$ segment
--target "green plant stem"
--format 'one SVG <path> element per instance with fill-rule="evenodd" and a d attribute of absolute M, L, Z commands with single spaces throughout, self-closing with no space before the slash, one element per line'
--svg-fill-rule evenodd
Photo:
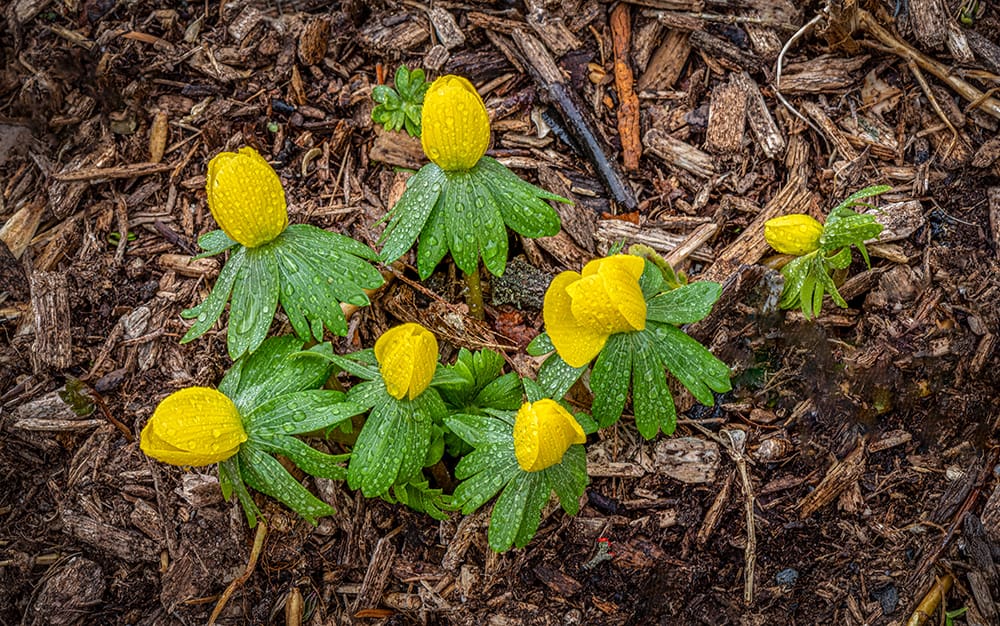
<path fill-rule="evenodd" d="M 478 265 L 473 272 L 465 275 L 466 287 L 466 302 L 469 308 L 469 314 L 473 319 L 481 320 L 485 319 L 484 307 L 480 275 L 480 271 Z"/>

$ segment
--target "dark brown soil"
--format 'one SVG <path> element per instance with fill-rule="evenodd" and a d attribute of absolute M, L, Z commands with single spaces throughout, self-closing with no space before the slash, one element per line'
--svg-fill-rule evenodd
<path fill-rule="evenodd" d="M 186 385 L 216 385 L 230 362 L 219 329 L 183 347 L 180 311 L 202 300 L 220 267 L 216 259 L 188 268 L 198 235 L 214 228 L 204 195 L 206 162 L 218 151 L 250 144 L 275 163 L 287 191 L 291 221 L 312 223 L 376 245 L 380 220 L 422 158 L 419 142 L 372 128 L 370 91 L 401 63 L 468 76 L 482 91 L 495 122 L 492 153 L 527 178 L 576 201 L 563 211 L 564 233 L 548 240 L 511 242 L 527 262 L 503 282 L 482 326 L 468 318 L 450 261 L 422 288 L 409 268 L 354 318 L 350 336 L 333 342 L 343 352 L 365 346 L 396 320 L 420 321 L 440 334 L 447 356 L 459 347 L 502 346 L 522 374 L 538 366 L 519 351 L 541 328 L 538 274 L 577 268 L 618 239 L 649 241 L 663 253 L 692 244 L 671 260 L 694 277 L 724 282 L 726 292 L 712 316 L 689 330 L 734 369 L 734 390 L 706 409 L 679 393 L 683 420 L 674 438 L 642 442 L 628 418 L 589 443 L 592 481 L 580 516 L 549 513 L 529 547 L 496 556 L 485 545 L 486 512 L 441 523 L 398 506 L 363 499 L 336 482 L 306 481 L 339 512 L 313 528 L 274 502 L 258 498 L 270 528 L 260 560 L 218 619 L 224 624 L 904 624 L 938 578 L 954 581 L 943 606 L 969 609 L 956 623 L 1000 624 L 998 458 L 1000 202 L 998 119 L 928 71 L 915 71 L 870 29 L 855 32 L 858 48 L 836 35 L 837 9 L 788 49 L 783 62 L 783 91 L 812 129 L 777 101 L 773 72 L 781 48 L 800 26 L 828 7 L 820 3 L 643 1 L 621 6 L 594 0 L 446 3 L 322 1 L 205 3 L 13 0 L 0 21 L 0 398 L 0 624 L 204 624 L 226 586 L 245 569 L 254 537 L 236 504 L 222 502 L 213 478 L 147 460 L 134 439 L 160 398 Z M 871 271 L 858 258 L 843 289 L 851 308 L 826 307 L 817 321 L 772 309 L 776 275 L 760 265 L 762 221 L 790 211 L 822 215 L 850 192 L 873 183 L 893 186 L 877 203 L 905 219 L 897 238 L 874 245 Z M 929 1 L 910 0 L 894 22 L 891 2 L 866 7 L 894 38 L 943 63 L 983 92 L 997 86 L 1000 23 L 992 6 L 970 26 L 957 25 L 958 4 L 943 14 L 961 36 L 951 49 L 928 26 Z M 568 122 L 522 43 L 525 32 L 543 41 L 598 134 L 598 145 L 624 178 L 625 190 L 613 195 L 589 156 L 567 137 Z M 625 63 L 634 74 L 640 126 L 619 132 L 614 52 L 623 24 L 630 37 Z M 161 166 L 149 165 L 151 144 L 164 119 L 169 131 Z M 67 387 L 97 409 L 78 417 L 57 393 Z M 623 170 L 624 155 L 641 140 L 640 168 Z M 731 23 L 692 16 L 697 12 L 734 18 Z M 600 558 L 600 537 L 610 541 L 610 558 Z"/>

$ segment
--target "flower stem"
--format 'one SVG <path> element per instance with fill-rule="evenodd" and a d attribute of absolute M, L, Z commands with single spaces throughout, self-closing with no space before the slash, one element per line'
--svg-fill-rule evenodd
<path fill-rule="evenodd" d="M 466 288 L 466 300 L 469 310 L 469 314 L 473 319 L 483 320 L 485 319 L 483 299 L 479 268 L 477 267 L 473 272 L 465 274 Z"/>

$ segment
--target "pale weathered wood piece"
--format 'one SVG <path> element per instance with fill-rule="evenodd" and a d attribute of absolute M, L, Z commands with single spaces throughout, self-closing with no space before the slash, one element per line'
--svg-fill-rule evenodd
<path fill-rule="evenodd" d="M 665 161 L 669 165 L 674 166 L 703 178 L 710 178 L 717 173 L 714 160 L 712 156 L 680 140 L 676 139 L 661 129 L 653 128 L 646 133 L 643 139 L 643 145 L 651 152 Z"/>
<path fill-rule="evenodd" d="M 677 30 L 669 30 L 664 37 L 663 41 L 653 54 L 646 68 L 638 80 L 638 91 L 671 89 L 678 79 L 687 61 L 691 49 L 688 33 Z"/>
<path fill-rule="evenodd" d="M 746 71 L 731 73 L 731 80 L 746 93 L 746 117 L 751 132 L 763 152 L 768 158 L 775 159 L 782 155 L 787 145 L 785 138 L 769 110 L 758 85 Z"/>
<path fill-rule="evenodd" d="M 710 106 L 706 139 L 706 148 L 711 152 L 719 154 L 728 154 L 737 159 L 741 158 L 740 150 L 742 145 L 746 123 L 747 95 L 744 89 L 734 81 L 730 80 L 716 89 L 712 94 Z"/>
<path fill-rule="evenodd" d="M 32 347 L 31 359 L 35 371 L 40 372 L 46 369 L 62 370 L 72 365 L 72 343 L 70 329 L 70 312 L 68 296 L 68 282 L 66 274 L 58 272 L 48 272 L 34 271 L 30 278 L 30 286 L 35 338 Z"/>

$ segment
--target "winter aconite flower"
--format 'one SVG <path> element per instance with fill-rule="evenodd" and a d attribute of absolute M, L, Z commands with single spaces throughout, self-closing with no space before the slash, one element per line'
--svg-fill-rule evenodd
<path fill-rule="evenodd" d="M 823 226 L 819 221 L 808 215 L 800 214 L 790 214 L 768 220 L 765 224 L 765 238 L 769 245 L 780 253 L 799 256 L 812 252 L 819 248 Z"/>
<path fill-rule="evenodd" d="M 460 270 L 468 276 L 478 275 L 480 258 L 490 274 L 500 276 L 505 269 L 508 251 L 508 227 L 523 236 L 533 238 L 556 235 L 560 228 L 560 217 L 546 201 L 570 202 L 526 182 L 496 160 L 484 155 L 490 140 L 489 118 L 482 99 L 467 79 L 448 74 L 435 80 L 423 98 L 421 143 L 430 161 L 408 180 L 406 189 L 388 215 L 388 222 L 381 238 L 383 262 L 392 262 L 406 253 L 418 239 L 417 268 L 421 278 L 427 279 L 449 251 Z M 479 291 L 469 288 L 470 307 Z"/>
<path fill-rule="evenodd" d="M 243 428 L 242 419 L 234 403 L 223 394 L 213 389 L 202 387 L 191 387 L 175 392 L 160 402 L 141 433 L 140 448 L 149 456 L 165 463 L 176 465 L 203 466 L 220 462 L 236 454 L 240 445 L 247 440 L 247 435 Z"/>
<path fill-rule="evenodd" d="M 490 121 L 483 101 L 471 83 L 463 77 L 447 74 L 434 81 L 424 97 L 421 122 L 422 132 L 421 140 L 424 151 L 430 160 L 446 171 L 466 171 L 476 165 L 487 149 L 490 138 Z"/>
<path fill-rule="evenodd" d="M 348 400 L 342 392 L 321 389 L 334 367 L 326 359 L 306 357 L 322 353 L 330 344 L 316 346 L 303 353 L 303 342 L 291 336 L 267 339 L 256 352 L 237 361 L 221 381 L 218 390 L 204 387 L 186 388 L 169 395 L 157 407 L 141 433 L 140 448 L 150 457 L 169 464 L 199 466 L 218 463 L 221 489 L 227 499 L 234 493 L 238 496 L 250 524 L 254 525 L 260 512 L 248 490 L 248 486 L 282 502 L 313 524 L 317 518 L 333 513 L 333 509 L 308 492 L 271 454 L 278 453 L 305 472 L 317 477 L 341 480 L 346 474 L 345 456 L 330 455 L 310 447 L 294 435 L 333 429 L 363 410 Z"/>
<path fill-rule="evenodd" d="M 288 225 L 284 192 L 277 174 L 254 149 L 245 146 L 238 153 L 222 152 L 209 163 L 207 181 L 208 205 L 221 229 L 204 234 L 199 240 L 204 257 L 231 251 L 209 296 L 199 304 L 182 312 L 182 317 L 196 319 L 182 340 L 182 344 L 202 335 L 214 326 L 231 298 L 226 345 L 233 360 L 255 350 L 266 337 L 280 302 L 296 335 L 304 341 L 311 338 L 322 341 L 325 329 L 339 335 L 347 334 L 347 325 L 340 304 L 366 305 L 370 302 L 365 292 L 377 288 L 384 282 L 380 273 L 367 262 L 377 257 L 369 247 L 348 237 L 306 224 Z"/>
<path fill-rule="evenodd" d="M 525 402 L 516 415 L 513 432 L 515 454 L 519 465 L 525 472 L 536 472 L 547 468 L 560 462 L 571 445 L 585 443 L 586 435 L 577 420 L 561 405 L 550 399 L 541 399 L 533 403 Z"/>
<path fill-rule="evenodd" d="M 600 427 L 608 427 L 620 418 L 631 394 L 633 412 L 638 432 L 649 440 L 660 431 L 670 435 L 676 426 L 676 412 L 665 371 L 678 380 L 700 403 L 711 406 L 715 401 L 714 393 L 723 393 L 731 389 L 729 368 L 680 327 L 707 317 L 721 293 L 721 285 L 706 280 L 690 284 L 661 258 L 648 259 L 630 254 L 613 256 L 588 262 L 581 273 L 569 271 L 557 275 L 546 292 L 542 311 L 546 329 L 527 346 L 532 356 L 550 355 L 539 368 L 538 381 L 547 396 L 562 399 L 593 361 L 588 385 L 593 393 L 592 416 Z"/>
<path fill-rule="evenodd" d="M 288 224 L 288 218 L 284 191 L 276 172 L 258 152 L 250 147 L 242 147 L 238 153 L 228 152 L 219 153 L 209 163 L 206 187 L 209 208 L 216 222 L 229 238 L 249 248 L 253 248 L 271 241 L 284 231 Z"/>
<path fill-rule="evenodd" d="M 347 477 L 349 488 L 361 490 L 366 497 L 381 497 L 403 499 L 426 483 L 421 470 L 427 463 L 434 464 L 441 454 L 432 452 L 432 444 L 440 438 L 440 424 L 447 409 L 439 393 L 431 385 L 438 370 L 438 344 L 433 334 L 420 324 L 407 323 L 388 330 L 377 340 L 373 350 L 365 350 L 347 355 L 328 354 L 327 358 L 346 371 L 363 380 L 350 388 L 347 398 L 370 411 L 353 446 Z"/>
<path fill-rule="evenodd" d="M 375 344 L 374 351 L 387 392 L 393 397 L 400 400 L 404 398 L 411 400 L 420 395 L 430 384 L 438 363 L 438 344 L 433 334 L 417 323 L 408 323 L 393 328 L 384 333 Z"/>
<path fill-rule="evenodd" d="M 889 186 L 872 186 L 854 193 L 830 211 L 824 225 L 807 215 L 791 214 L 769 220 L 765 223 L 765 240 L 778 252 L 796 257 L 780 267 L 785 280 L 779 305 L 783 309 L 799 308 L 807 319 L 820 314 L 826 293 L 839 307 L 846 308 L 847 303 L 838 291 L 838 285 L 852 261 L 851 247 L 857 247 L 869 268 L 870 262 L 864 242 L 879 236 L 883 228 L 871 213 L 857 213 L 853 207 L 874 208 L 864 200 L 890 190 Z"/>
<path fill-rule="evenodd" d="M 557 275 L 548 288 L 544 301 L 543 315 L 548 334 L 559 356 L 572 367 L 582 367 L 598 355 L 610 336 L 617 333 L 644 330 L 646 323 L 646 304 L 639 281 L 644 269 L 644 259 L 630 255 L 616 255 L 588 262 L 581 273 L 569 271 Z"/>
<path fill-rule="evenodd" d="M 523 380 L 528 401 L 517 412 L 492 410 L 487 414 L 454 413 L 444 421 L 454 435 L 473 448 L 456 466 L 454 475 L 462 481 L 454 491 L 452 504 L 466 514 L 472 513 L 499 493 L 492 511 L 488 533 L 489 546 L 498 553 L 513 546 L 524 547 L 538 530 L 542 512 L 554 490 L 564 511 L 573 516 L 579 511 L 579 500 L 588 482 L 584 445 L 586 434 L 596 432 L 597 425 L 585 415 L 574 416 L 556 401 L 539 396 L 543 391 L 531 381 Z"/>

